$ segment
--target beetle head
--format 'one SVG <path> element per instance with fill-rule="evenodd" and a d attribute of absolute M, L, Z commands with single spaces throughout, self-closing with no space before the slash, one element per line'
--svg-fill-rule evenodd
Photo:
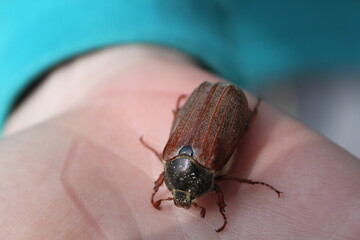
<path fill-rule="evenodd" d="M 191 207 L 192 203 L 192 197 L 190 193 L 185 191 L 177 190 L 173 190 L 173 194 L 174 204 L 178 207 L 185 208 L 183 209 L 188 209 Z"/>

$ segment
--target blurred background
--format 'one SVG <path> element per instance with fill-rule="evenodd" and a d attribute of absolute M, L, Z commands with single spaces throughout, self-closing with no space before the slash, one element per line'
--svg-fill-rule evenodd
<path fill-rule="evenodd" d="M 190 56 L 209 70 L 259 95 L 276 107 L 321 133 L 358 157 L 360 157 L 360 76 L 359 72 L 360 60 L 360 1 L 342 0 L 327 1 L 323 0 L 312 1 L 258 0 L 247 1 L 243 0 L 135 0 L 131 1 L 111 0 L 106 1 L 84 0 L 35 1 L 16 0 L 8 1 L 0 0 L 0 121 L 2 125 L 20 97 L 32 91 L 41 77 L 59 64 L 92 51 L 112 46 L 137 43 L 156 45 L 178 50 Z"/>
<path fill-rule="evenodd" d="M 277 108 L 293 117 L 322 134 L 359 158 L 360 158 L 360 128 L 358 124 L 360 120 L 360 74 L 353 72 L 329 72 L 325 73 L 309 73 L 309 75 L 295 76 L 289 81 L 281 81 L 271 85 L 259 87 L 255 91 L 267 101 Z"/>

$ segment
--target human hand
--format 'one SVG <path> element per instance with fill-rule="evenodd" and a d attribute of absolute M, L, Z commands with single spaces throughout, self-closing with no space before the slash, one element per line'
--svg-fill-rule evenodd
<path fill-rule="evenodd" d="M 148 52 L 124 67 L 113 65 L 90 64 L 87 59 L 81 59 L 63 68 L 31 98 L 29 104 L 22 107 L 9 122 L 7 130 L 9 134 L 25 126 L 29 127 L 5 139 L 0 144 L 0 235 L 7 239 L 211 239 L 219 238 L 230 239 L 356 239 L 360 234 L 360 190 L 357 184 L 360 179 L 360 161 L 316 133 L 290 118 L 276 111 L 265 103 L 261 104 L 249 130 L 241 142 L 229 175 L 267 182 L 285 193 L 280 197 L 265 187 L 234 183 L 221 183 L 225 196 L 228 225 L 223 232 L 217 234 L 214 230 L 222 225 L 222 218 L 217 208 L 215 194 L 209 193 L 199 199 L 199 203 L 207 208 L 206 218 L 200 218 L 199 208 L 186 210 L 175 207 L 171 202 L 164 203 L 161 211 L 154 209 L 150 203 L 153 184 L 162 170 L 161 164 L 154 155 L 140 144 L 139 138 L 142 134 L 152 146 L 161 151 L 168 138 L 177 96 L 190 92 L 203 81 L 222 81 L 215 76 L 174 55 L 165 54 L 157 49 L 147 50 Z M 63 89 L 50 87 L 72 77 L 79 79 L 76 69 L 80 67 L 89 73 L 100 67 L 99 76 L 81 76 L 81 83 L 67 80 L 71 88 Z M 41 106 L 45 101 L 59 104 L 53 109 Z M 156 197 L 171 196 L 164 186 Z M 255 99 L 249 95 L 250 109 L 255 105 Z M 96 60 L 101 54 L 88 57 Z M 36 120 L 30 113 L 39 113 Z M 91 83 L 91 89 L 86 86 L 87 80 Z M 29 126 L 40 121 L 44 121 L 35 126 Z"/>

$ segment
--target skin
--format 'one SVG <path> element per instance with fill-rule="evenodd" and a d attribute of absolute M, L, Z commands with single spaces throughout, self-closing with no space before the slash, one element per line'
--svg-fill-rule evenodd
<path fill-rule="evenodd" d="M 291 118 L 278 112 L 264 102 L 260 106 L 248 132 L 240 143 L 229 175 L 267 182 L 284 192 L 280 198 L 266 187 L 228 182 L 220 183 L 225 196 L 228 225 L 222 233 L 216 233 L 215 229 L 221 226 L 223 220 L 216 205 L 215 193 L 206 194 L 197 201 L 208 210 L 204 219 L 199 216 L 200 209 L 193 208 L 186 210 L 175 207 L 172 202 L 163 202 L 161 211 L 154 209 L 150 203 L 153 184 L 162 170 L 162 165 L 153 153 L 143 147 L 139 141 L 141 135 L 158 151 L 162 151 L 168 137 L 173 117 L 172 111 L 180 94 L 189 93 L 203 81 L 222 81 L 222 79 L 198 67 L 190 58 L 171 50 L 147 46 L 126 46 L 107 49 L 76 59 L 53 70 L 41 86 L 17 110 L 8 121 L 5 130 L 6 137 L 0 142 L 0 236 L 5 239 L 212 239 L 357 239 L 360 234 L 360 161 L 328 140 Z M 169 197 L 170 193 L 164 187 L 159 190 L 158 198 Z M 250 109 L 255 105 L 255 98 L 248 94 Z"/>

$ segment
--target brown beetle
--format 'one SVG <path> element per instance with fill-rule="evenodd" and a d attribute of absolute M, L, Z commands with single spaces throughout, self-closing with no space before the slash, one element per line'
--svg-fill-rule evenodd
<path fill-rule="evenodd" d="M 188 209 L 192 206 L 201 208 L 200 216 L 204 219 L 206 211 L 204 207 L 198 205 L 194 200 L 204 194 L 211 191 L 216 191 L 218 198 L 217 203 L 224 220 L 223 225 L 215 231 L 220 232 L 225 228 L 227 221 L 225 214 L 224 215 L 226 205 L 224 201 L 224 195 L 217 183 L 221 181 L 233 181 L 251 184 L 259 184 L 267 186 L 276 192 L 280 198 L 280 192 L 276 189 L 267 183 L 255 181 L 218 174 L 228 162 L 238 145 L 240 140 L 246 131 L 252 117 L 255 113 L 260 102 L 259 100 L 253 112 L 249 111 L 246 97 L 242 91 L 231 84 L 220 82 L 215 83 L 203 82 L 199 87 L 194 90 L 187 101 L 182 108 L 179 107 L 181 99 L 185 97 L 184 95 L 180 96 L 177 102 L 177 107 L 174 113 L 175 117 L 170 136 L 162 155 L 143 141 L 142 136 L 140 139 L 143 145 L 156 154 L 156 155 L 164 165 L 164 170 L 155 182 L 154 191 L 151 198 L 151 203 L 155 208 L 161 210 L 160 205 L 162 201 L 173 200 L 176 206 Z M 174 197 L 154 201 L 154 196 L 164 181 L 167 187 Z"/>

